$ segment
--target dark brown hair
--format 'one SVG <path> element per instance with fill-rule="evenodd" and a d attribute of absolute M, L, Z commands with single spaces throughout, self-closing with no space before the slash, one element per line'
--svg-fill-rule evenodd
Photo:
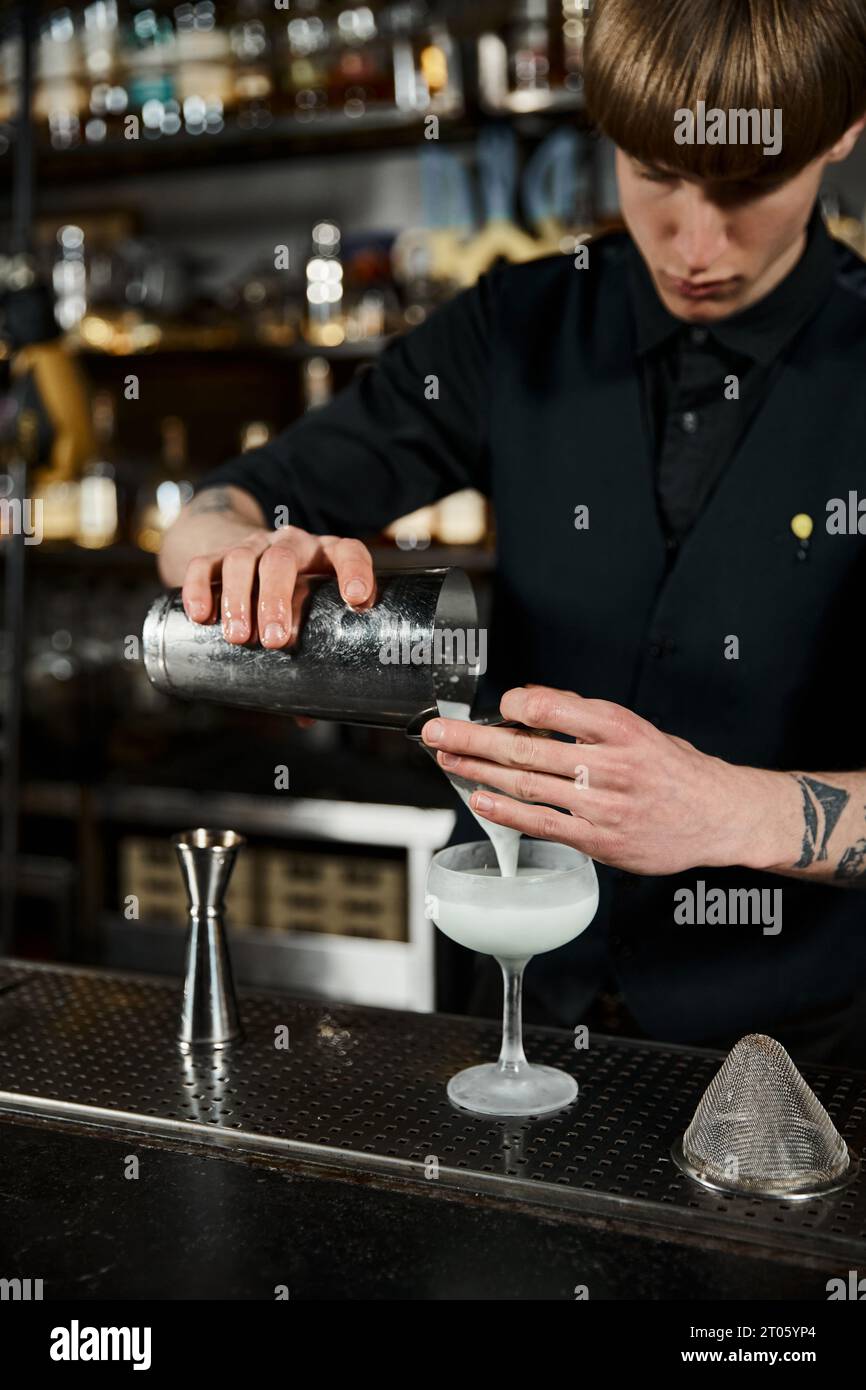
<path fill-rule="evenodd" d="M 584 82 L 589 115 L 617 146 L 645 163 L 664 166 L 698 177 L 716 180 L 790 177 L 829 149 L 866 110 L 866 0 L 594 0 L 584 51 Z M 759 144 L 677 144 L 674 138 L 676 110 L 685 108 L 695 112 L 700 99 L 709 108 L 782 110 L 782 147 L 776 156 L 765 156 Z"/>

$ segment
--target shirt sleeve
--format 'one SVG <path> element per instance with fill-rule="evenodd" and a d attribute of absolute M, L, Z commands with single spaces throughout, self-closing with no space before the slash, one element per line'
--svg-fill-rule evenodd
<path fill-rule="evenodd" d="M 288 509 L 288 521 L 315 534 L 362 536 L 376 533 L 396 519 L 467 486 L 488 493 L 487 423 L 495 302 L 499 271 L 496 267 L 473 286 L 433 312 L 424 323 L 387 346 L 373 367 L 361 373 L 327 405 L 313 410 L 268 443 L 220 465 L 200 479 L 195 491 L 230 483 L 249 492 L 258 501 L 273 528 L 278 506 Z"/>

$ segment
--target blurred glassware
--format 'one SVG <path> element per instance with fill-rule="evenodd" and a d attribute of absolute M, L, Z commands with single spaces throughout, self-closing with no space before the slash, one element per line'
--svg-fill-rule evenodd
<path fill-rule="evenodd" d="M 78 522 L 76 539 L 79 545 L 88 549 L 99 549 L 113 544 L 117 537 L 118 527 L 118 502 L 116 473 L 113 460 L 115 424 L 114 404 L 110 393 L 103 391 L 94 394 L 92 406 L 93 431 L 98 453 L 85 467 L 79 486 Z"/>
<path fill-rule="evenodd" d="M 57 231 L 58 253 L 53 267 L 52 282 L 56 297 L 55 316 L 60 327 L 67 331 L 76 328 L 87 311 L 87 275 L 85 257 L 85 239 L 83 229 L 68 223 Z"/>
<path fill-rule="evenodd" d="M 124 67 L 130 108 L 142 118 L 141 137 L 154 138 L 162 134 L 157 108 L 164 112 L 166 104 L 176 99 L 174 74 L 177 60 L 177 40 L 174 27 L 169 16 L 148 8 L 130 12 L 121 29 L 120 57 Z"/>
<path fill-rule="evenodd" d="M 591 0 L 513 0 L 511 20 L 501 32 L 490 31 L 478 36 L 478 79 L 482 105 L 491 111 L 510 111 L 518 114 L 579 106 L 583 90 L 581 69 L 584 38 Z"/>
<path fill-rule="evenodd" d="M 348 342 L 376 341 L 384 337 L 386 329 L 385 296 L 380 290 L 368 290 L 361 294 L 356 303 L 347 310 L 345 318 L 345 337 Z"/>
<path fill-rule="evenodd" d="M 175 6 L 177 64 L 176 71 L 176 96 L 182 111 L 184 127 L 189 134 L 217 134 L 223 129 L 225 112 L 234 104 L 235 92 L 230 32 L 218 24 L 213 0 L 194 0 Z"/>
<path fill-rule="evenodd" d="M 315 356 L 305 360 L 302 369 L 302 382 L 305 412 L 315 409 L 328 403 L 334 392 L 333 374 L 328 360 L 320 356 Z"/>
<path fill-rule="evenodd" d="M 312 229 L 312 254 L 306 265 L 306 281 L 307 314 L 305 336 L 310 343 L 320 347 L 336 347 L 345 341 L 345 326 L 343 316 L 343 267 L 341 259 L 341 230 L 334 222 L 322 221 Z"/>
<path fill-rule="evenodd" d="M 230 33 L 230 45 L 234 59 L 233 82 L 233 100 L 238 126 L 244 130 L 268 128 L 273 122 L 272 104 L 274 84 L 272 69 L 273 60 L 271 34 L 267 22 L 273 15 L 274 6 L 263 0 L 235 0 Z"/>
<path fill-rule="evenodd" d="M 289 108 L 299 121 L 311 121 L 328 110 L 328 67 L 325 55 L 329 45 L 328 31 L 322 17 L 316 13 L 316 0 L 296 0 L 293 12 L 285 23 L 282 48 L 283 85 Z"/>
<path fill-rule="evenodd" d="M 383 534 L 386 538 L 394 541 L 398 549 L 405 551 L 424 550 L 430 547 L 435 527 L 436 517 L 436 506 L 426 506 L 398 519 L 386 527 Z"/>
<path fill-rule="evenodd" d="M 395 87 L 393 61 L 389 45 L 380 35 L 375 15 L 369 6 L 347 5 L 332 21 L 329 34 L 328 73 L 328 102 L 331 110 L 355 120 L 384 105 L 394 107 Z"/>
<path fill-rule="evenodd" d="M 271 426 L 262 421 L 251 421 L 246 423 L 241 427 L 239 443 L 241 454 L 260 447 L 268 443 L 274 433 Z"/>
<path fill-rule="evenodd" d="M 388 7 L 386 26 L 393 39 L 396 105 L 401 111 L 419 114 L 434 114 L 457 115 L 464 107 L 463 87 L 457 47 L 446 24 L 435 17 L 425 0 L 402 0 Z"/>
<path fill-rule="evenodd" d="M 187 441 L 185 423 L 178 417 L 167 417 L 161 421 L 162 449 L 160 463 L 141 495 L 135 523 L 135 543 L 144 550 L 154 554 L 159 552 L 164 534 L 177 517 L 182 507 L 193 496 L 193 487 L 188 478 Z"/>
<path fill-rule="evenodd" d="M 84 9 L 84 25 L 81 38 L 89 93 L 89 114 L 85 116 L 84 135 L 88 143 L 97 144 L 111 138 L 120 138 L 124 133 L 123 122 L 129 103 L 129 96 L 121 69 L 119 19 L 116 0 L 95 0 Z"/>
<path fill-rule="evenodd" d="M 14 121 L 17 113 L 21 46 L 18 37 L 13 35 L 5 38 L 0 44 L 0 128 Z M 0 153 L 5 153 L 7 147 L 0 143 Z"/>
<path fill-rule="evenodd" d="M 36 50 L 33 112 L 36 119 L 48 123 L 51 145 L 57 149 L 67 149 L 81 142 L 81 116 L 87 105 L 87 90 L 82 78 L 82 56 L 79 36 L 72 10 L 58 7 L 47 18 L 41 28 Z"/>

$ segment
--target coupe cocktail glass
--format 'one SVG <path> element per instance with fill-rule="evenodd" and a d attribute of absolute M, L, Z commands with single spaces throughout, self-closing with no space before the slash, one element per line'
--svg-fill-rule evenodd
<path fill-rule="evenodd" d="M 448 937 L 469 948 L 495 956 L 502 970 L 504 983 L 503 1036 L 499 1062 L 473 1066 L 457 1073 L 448 1083 L 447 1094 L 454 1104 L 479 1113 L 501 1115 L 545 1114 L 559 1109 L 575 1100 L 578 1085 L 570 1075 L 557 1069 L 528 1063 L 522 1045 L 522 984 L 524 969 L 533 955 L 557 948 L 581 934 L 593 919 L 598 906 L 598 884 L 593 860 L 575 849 L 556 843 L 523 839 L 521 843 L 516 877 L 500 877 L 493 846 L 487 841 L 449 847 L 433 856 L 427 879 L 426 913 Z"/>

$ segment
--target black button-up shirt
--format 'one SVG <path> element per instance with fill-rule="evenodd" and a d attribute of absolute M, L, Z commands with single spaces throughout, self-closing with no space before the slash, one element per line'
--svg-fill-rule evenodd
<path fill-rule="evenodd" d="M 500 691 L 530 681 L 623 705 L 715 758 L 749 767 L 835 770 L 866 765 L 866 737 L 855 665 L 866 571 L 866 535 L 830 535 L 823 524 L 828 502 L 863 486 L 862 442 L 866 431 L 866 264 L 815 224 L 802 260 L 777 290 L 746 312 L 716 325 L 695 348 L 745 359 L 740 403 L 715 393 L 716 424 L 704 432 L 706 401 L 684 398 L 682 442 L 722 468 L 669 569 L 656 496 L 657 465 L 643 418 L 636 299 L 627 269 L 636 254 L 626 233 L 599 237 L 583 270 L 567 255 L 494 270 L 389 347 L 347 390 L 269 443 L 211 473 L 201 484 L 235 483 L 258 499 L 269 524 L 285 519 L 316 534 L 363 536 L 462 487 L 477 487 L 492 499 L 498 532 L 487 669 Z M 593 929 L 534 963 L 526 987 L 553 1022 L 572 1027 L 604 984 L 609 967 L 636 1020 L 650 1035 L 697 1042 L 770 1031 L 785 1043 L 785 1022 L 839 1005 L 866 988 L 862 895 L 811 882 L 784 879 L 784 930 L 777 938 L 751 928 L 681 927 L 672 916 L 679 888 L 779 889 L 780 878 L 735 866 L 622 878 L 599 865 L 600 903 Z M 795 289 L 811 272 L 815 239 L 832 249 L 834 272 L 825 301 L 796 332 L 820 295 Z M 746 391 L 759 407 L 738 446 L 735 428 L 717 451 L 713 440 L 742 408 Z M 807 564 L 790 520 L 802 513 L 815 522 Z M 756 385 L 777 359 L 782 364 L 769 388 Z M 741 655 L 727 661 L 724 645 L 736 633 Z M 775 309 L 790 297 L 798 302 L 790 321 Z M 672 320 L 682 342 L 690 330 Z"/>
<path fill-rule="evenodd" d="M 834 271 L 832 242 L 817 207 L 809 224 L 807 246 L 794 268 L 771 293 L 743 311 L 711 325 L 690 326 L 670 313 L 660 300 L 646 265 L 633 242 L 630 247 L 629 270 L 647 425 L 655 457 L 657 503 L 669 546 L 672 551 L 694 523 L 767 393 L 787 347 L 830 292 Z"/>

